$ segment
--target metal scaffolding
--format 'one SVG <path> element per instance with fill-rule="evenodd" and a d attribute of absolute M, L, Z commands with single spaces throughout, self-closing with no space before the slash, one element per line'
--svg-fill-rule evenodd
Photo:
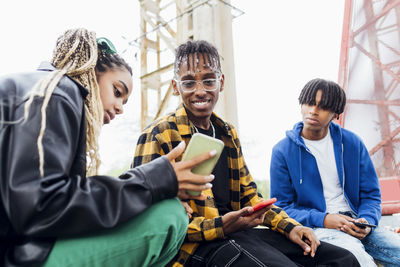
<path fill-rule="evenodd" d="M 141 61 L 141 128 L 144 128 L 155 119 L 169 111 L 168 107 L 171 106 L 175 108 L 180 99 L 171 99 L 173 89 L 171 84 L 174 56 L 174 49 L 180 44 L 188 40 L 207 40 L 216 46 L 221 56 L 221 62 L 222 70 L 225 75 L 225 89 L 219 101 L 215 111 L 223 118 L 238 126 L 234 66 L 232 32 L 232 19 L 236 16 L 244 13 L 232 6 L 229 1 L 215 0 L 177 0 L 173 1 L 163 0 L 140 0 L 140 21 L 141 35 L 129 44 L 140 45 Z"/>
<path fill-rule="evenodd" d="M 351 129 L 361 136 L 367 146 L 380 180 L 382 195 L 383 214 L 391 214 L 400 211 L 400 92 L 400 0 L 346 0 L 339 74 L 339 82 L 346 91 L 348 100 L 344 114 L 341 119 L 342 126 Z"/>

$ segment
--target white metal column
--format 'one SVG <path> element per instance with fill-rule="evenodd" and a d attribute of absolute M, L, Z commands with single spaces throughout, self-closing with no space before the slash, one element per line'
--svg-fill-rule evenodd
<path fill-rule="evenodd" d="M 215 111 L 223 118 L 238 127 L 236 91 L 232 30 L 232 9 L 244 13 L 230 5 L 230 1 L 214 0 L 177 0 L 173 1 L 159 0 L 141 0 L 141 35 L 135 42 L 140 42 L 141 54 L 141 83 L 142 105 L 141 125 L 142 129 L 153 120 L 164 114 L 169 102 L 172 91 L 170 80 L 173 76 L 172 70 L 174 57 L 173 58 L 174 49 L 180 44 L 190 40 L 206 40 L 216 46 L 221 56 L 221 62 L 222 70 L 225 75 L 225 82 L 224 91 L 220 94 L 220 98 Z M 157 102 L 157 111 L 150 106 Z"/>

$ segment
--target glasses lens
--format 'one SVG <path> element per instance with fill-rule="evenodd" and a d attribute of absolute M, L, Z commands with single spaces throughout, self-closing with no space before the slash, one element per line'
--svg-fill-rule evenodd
<path fill-rule="evenodd" d="M 203 83 L 203 85 L 204 89 L 208 90 L 212 90 L 216 89 L 217 84 L 217 80 L 215 79 L 206 79 L 202 81 Z"/>
<path fill-rule="evenodd" d="M 190 92 L 191 92 L 197 89 L 196 88 L 198 81 L 192 80 L 184 80 L 179 82 L 181 86 L 183 91 Z M 212 91 L 216 90 L 218 83 L 218 79 L 205 79 L 201 81 L 201 82 L 203 86 L 204 90 L 208 91 Z"/>
<path fill-rule="evenodd" d="M 185 81 L 181 81 L 181 85 L 184 90 L 193 90 L 195 87 L 197 83 L 195 82 L 197 81 L 191 80 L 183 80 Z"/>

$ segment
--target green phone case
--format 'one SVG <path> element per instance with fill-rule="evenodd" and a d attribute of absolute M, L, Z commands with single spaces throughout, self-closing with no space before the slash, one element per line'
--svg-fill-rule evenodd
<path fill-rule="evenodd" d="M 217 152 L 215 156 L 201 163 L 193 168 L 192 171 L 193 173 L 206 176 L 210 175 L 216 164 L 219 158 L 224 147 L 224 143 L 220 140 L 200 133 L 194 133 L 187 147 L 182 159 L 183 161 L 192 159 L 197 156 L 213 150 Z M 187 190 L 188 195 L 196 196 L 200 195 L 200 192 L 192 191 Z"/>

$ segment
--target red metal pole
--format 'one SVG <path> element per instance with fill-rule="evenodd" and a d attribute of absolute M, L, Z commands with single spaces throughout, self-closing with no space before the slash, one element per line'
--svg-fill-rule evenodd
<path fill-rule="evenodd" d="M 352 44 L 352 37 L 350 32 L 351 20 L 352 4 L 352 0 L 345 0 L 345 8 L 343 21 L 342 36 L 341 49 L 340 56 L 339 69 L 338 82 L 342 87 L 345 91 L 347 89 L 348 71 L 348 61 L 349 49 Z M 342 127 L 344 124 L 344 113 L 339 119 L 339 123 Z"/>

